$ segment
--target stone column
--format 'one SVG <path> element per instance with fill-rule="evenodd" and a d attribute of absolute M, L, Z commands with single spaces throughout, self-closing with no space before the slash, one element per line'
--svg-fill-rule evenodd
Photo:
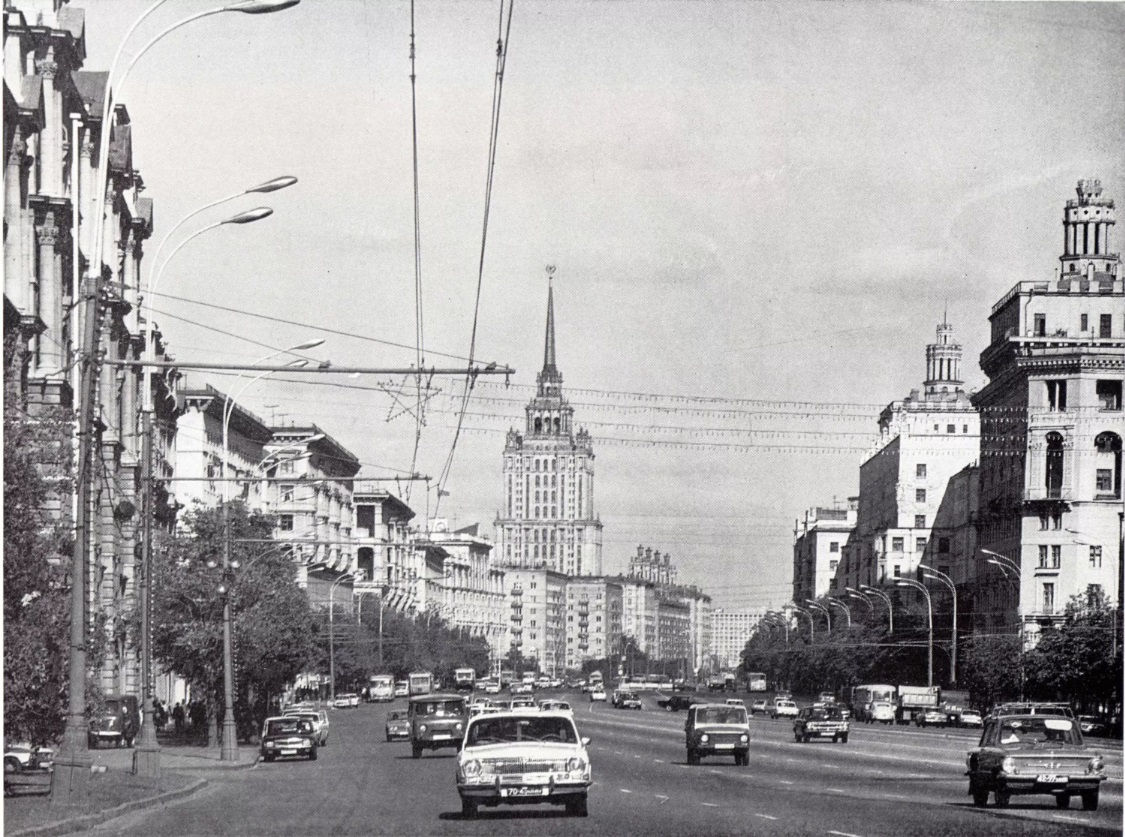
<path fill-rule="evenodd" d="M 45 324 L 46 328 L 40 339 L 40 350 L 38 360 L 39 374 L 52 375 L 61 371 L 63 362 L 62 331 L 62 290 L 61 261 L 57 249 L 59 231 L 53 210 L 44 214 L 43 223 L 35 227 L 39 254 L 38 277 L 39 293 L 37 313 Z"/>
<path fill-rule="evenodd" d="M 11 149 L 7 159 L 4 180 L 4 216 L 9 225 L 4 251 L 5 292 L 22 314 L 30 311 L 30 297 L 32 278 L 23 272 L 24 264 L 22 223 L 26 214 L 23 198 L 26 186 L 26 173 L 27 147 L 23 137 L 23 126 L 16 126 Z"/>
<path fill-rule="evenodd" d="M 40 192 L 53 196 L 60 196 L 62 191 L 61 139 L 60 132 L 62 121 L 59 95 L 55 88 L 55 79 L 59 69 L 58 65 L 52 58 L 36 61 L 37 74 L 42 78 L 42 96 L 44 112 L 44 119 L 40 135 Z"/>

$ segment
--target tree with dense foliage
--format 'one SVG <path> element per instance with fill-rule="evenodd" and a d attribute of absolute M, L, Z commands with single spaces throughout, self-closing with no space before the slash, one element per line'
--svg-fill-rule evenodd
<path fill-rule="evenodd" d="M 271 544 L 273 525 L 271 517 L 248 510 L 240 500 L 229 505 L 230 570 L 223 571 L 223 522 L 221 508 L 194 507 L 184 516 L 180 533 L 163 539 L 154 550 L 153 621 L 153 656 L 163 667 L 183 677 L 212 706 L 212 719 L 218 716 L 223 694 L 222 624 L 224 596 L 229 596 L 232 615 L 236 689 L 236 715 L 241 736 L 250 733 L 267 710 L 271 698 L 281 693 L 305 667 L 313 652 L 314 621 L 305 591 L 296 583 L 294 561 L 285 544 Z"/>
<path fill-rule="evenodd" d="M 1021 666 L 1020 637 L 1013 635 L 981 635 L 968 637 L 960 646 L 961 657 L 959 662 L 961 687 L 968 691 L 970 704 L 983 711 L 997 703 L 1019 697 L 1021 692 Z"/>

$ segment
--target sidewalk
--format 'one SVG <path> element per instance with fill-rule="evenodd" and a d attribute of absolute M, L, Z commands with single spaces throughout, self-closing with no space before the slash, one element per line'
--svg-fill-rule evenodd
<path fill-rule="evenodd" d="M 10 795 L 5 795 L 3 810 L 4 834 L 8 837 L 44 837 L 81 831 L 130 811 L 161 804 L 190 795 L 211 780 L 220 779 L 230 771 L 252 767 L 258 759 L 258 747 L 250 745 L 239 746 L 239 761 L 221 761 L 219 748 L 167 742 L 161 739 L 161 776 L 159 782 L 132 775 L 133 751 L 130 747 L 89 751 L 94 768 L 90 778 L 90 798 L 88 804 L 70 809 L 52 807 L 50 803 L 50 774 L 45 772 L 17 774 Z"/>

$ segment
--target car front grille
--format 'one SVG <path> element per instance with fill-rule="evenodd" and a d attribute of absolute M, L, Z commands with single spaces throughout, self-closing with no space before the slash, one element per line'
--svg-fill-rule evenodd
<path fill-rule="evenodd" d="M 740 734 L 736 733 L 710 733 L 707 744 L 713 746 L 721 744 L 736 744 L 740 743 Z"/>
<path fill-rule="evenodd" d="M 530 773 L 565 772 L 565 762 L 545 759 L 498 759 L 484 762 L 486 769 L 491 772 L 498 775 L 510 775 Z"/>

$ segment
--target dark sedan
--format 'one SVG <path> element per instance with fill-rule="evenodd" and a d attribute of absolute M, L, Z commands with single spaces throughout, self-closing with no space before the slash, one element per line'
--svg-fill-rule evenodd
<path fill-rule="evenodd" d="M 318 753 L 317 732 L 310 720 L 289 716 L 267 718 L 263 726 L 260 749 L 261 758 L 268 763 L 278 758 L 304 758 L 316 761 Z"/>

